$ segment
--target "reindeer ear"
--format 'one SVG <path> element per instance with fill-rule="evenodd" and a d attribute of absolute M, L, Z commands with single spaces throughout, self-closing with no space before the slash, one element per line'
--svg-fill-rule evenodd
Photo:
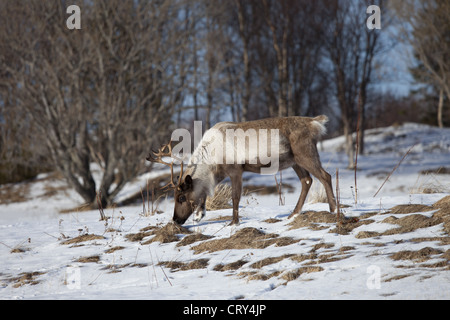
<path fill-rule="evenodd" d="M 188 174 L 185 178 L 184 182 L 181 185 L 182 191 L 184 191 L 188 190 L 192 188 L 193 181 L 191 176 L 189 175 Z"/>

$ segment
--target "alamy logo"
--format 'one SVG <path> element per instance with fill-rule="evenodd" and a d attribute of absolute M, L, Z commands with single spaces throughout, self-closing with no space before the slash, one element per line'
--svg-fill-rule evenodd
<path fill-rule="evenodd" d="M 71 30 L 76 29 L 81 29 L 81 11 L 79 6 L 75 5 L 69 5 L 71 6 L 67 7 L 66 13 L 71 15 L 67 18 L 66 23 L 67 28 Z"/>

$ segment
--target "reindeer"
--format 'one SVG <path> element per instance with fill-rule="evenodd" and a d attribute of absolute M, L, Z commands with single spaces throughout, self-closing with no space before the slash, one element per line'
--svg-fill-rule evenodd
<path fill-rule="evenodd" d="M 292 167 L 301 181 L 302 189 L 297 203 L 289 218 L 301 212 L 304 203 L 312 183 L 311 174 L 319 180 L 325 188 L 330 211 L 335 213 L 336 207 L 336 201 L 333 193 L 331 177 L 322 167 L 316 144 L 320 137 L 324 135 L 326 131 L 325 125 L 329 117 L 322 115 L 314 118 L 293 116 L 289 117 L 272 118 L 238 123 L 228 122 L 222 122 L 218 123 L 205 133 L 201 141 L 193 153 L 185 171 L 181 160 L 181 171 L 176 182 L 174 178 L 173 169 L 174 162 L 168 163 L 162 160 L 163 157 L 173 157 L 171 142 L 147 157 L 147 161 L 162 163 L 171 168 L 171 180 L 164 188 L 169 189 L 174 189 L 174 196 L 175 204 L 173 222 L 182 225 L 194 212 L 194 221 L 198 222 L 203 218 L 206 212 L 206 196 L 213 196 L 215 186 L 227 177 L 231 179 L 232 191 L 233 217 L 230 225 L 239 224 L 239 204 L 242 191 L 242 175 L 244 171 L 259 173 L 267 172 L 270 168 L 279 171 Z M 257 141 L 251 139 L 251 135 L 247 134 L 247 138 L 236 143 L 237 137 L 228 133 L 237 131 L 256 133 Z M 270 149 L 271 161 L 270 165 L 263 157 L 261 151 Z M 278 133 L 268 136 L 267 131 Z"/>

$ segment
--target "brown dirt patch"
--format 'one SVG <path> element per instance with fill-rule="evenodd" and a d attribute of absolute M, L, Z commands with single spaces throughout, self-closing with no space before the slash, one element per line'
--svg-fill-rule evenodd
<path fill-rule="evenodd" d="M 77 244 L 83 242 L 100 239 L 105 239 L 105 237 L 99 235 L 91 234 L 86 234 L 80 236 L 63 241 L 60 243 L 65 245 L 72 244 Z"/>
<path fill-rule="evenodd" d="M 280 237 L 276 234 L 267 234 L 255 228 L 248 227 L 239 230 L 233 235 L 228 238 L 207 241 L 195 246 L 192 248 L 196 254 L 207 251 L 210 252 L 233 249 L 246 249 L 251 248 L 258 249 L 262 249 L 274 244 L 277 246 L 286 246 L 298 242 L 299 240 L 286 237 Z"/>

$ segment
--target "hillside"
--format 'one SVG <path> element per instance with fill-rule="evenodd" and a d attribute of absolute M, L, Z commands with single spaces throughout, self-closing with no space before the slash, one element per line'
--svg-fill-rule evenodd
<path fill-rule="evenodd" d="M 303 213 L 292 219 L 287 219 L 298 199 L 300 184 L 292 169 L 283 172 L 282 206 L 278 194 L 257 192 L 258 187 L 274 187 L 274 177 L 245 174 L 244 187 L 254 191 L 243 195 L 240 205 L 240 226 L 228 226 L 232 209 L 209 211 L 201 223 L 194 223 L 190 218 L 182 228 L 172 225 L 173 204 L 170 199 L 161 202 L 159 208 L 163 213 L 147 216 L 142 214 L 142 204 L 106 209 L 107 221 L 99 221 L 99 210 L 59 213 L 63 209 L 76 207 L 82 200 L 55 174 L 43 174 L 31 182 L 0 186 L 0 299 L 323 299 L 450 299 L 450 130 L 414 124 L 405 124 L 401 126 L 375 129 L 366 131 L 366 155 L 359 157 L 356 189 L 354 171 L 346 169 L 346 157 L 342 150 L 342 136 L 320 143 L 322 165 L 332 174 L 334 188 L 336 169 L 339 169 L 339 189 L 343 220 L 336 224 L 336 215 L 328 213 L 328 205 L 321 202 L 319 183 L 315 181 Z M 135 180 L 118 197 L 123 199 L 144 187 L 145 179 L 158 175 L 157 171 Z M 382 189 L 374 196 L 393 169 L 412 146 L 408 155 L 386 182 Z"/>

